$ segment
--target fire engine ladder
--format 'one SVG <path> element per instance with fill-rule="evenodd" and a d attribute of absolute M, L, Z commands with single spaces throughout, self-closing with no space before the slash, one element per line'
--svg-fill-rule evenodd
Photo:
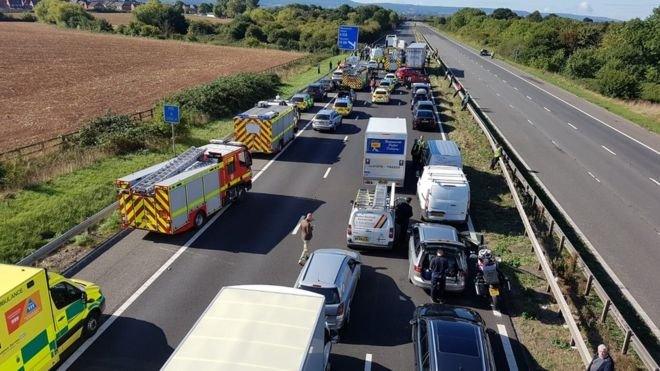
<path fill-rule="evenodd" d="M 377 184 L 374 191 L 371 191 L 367 189 L 359 189 L 354 204 L 359 207 L 370 208 L 386 208 L 388 204 L 387 190 L 387 186 L 384 184 Z"/>
<path fill-rule="evenodd" d="M 202 148 L 190 147 L 189 149 L 171 160 L 161 168 L 153 173 L 150 174 L 132 186 L 133 190 L 144 194 L 151 193 L 156 183 L 180 173 L 197 160 L 206 150 Z"/>

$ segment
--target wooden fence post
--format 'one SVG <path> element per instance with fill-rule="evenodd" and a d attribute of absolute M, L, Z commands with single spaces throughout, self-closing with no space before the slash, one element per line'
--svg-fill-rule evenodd
<path fill-rule="evenodd" d="M 607 299 L 604 306 L 602 313 L 600 317 L 600 322 L 603 323 L 604 323 L 607 317 L 607 313 L 608 313 L 611 302 L 609 299 Z"/>
<path fill-rule="evenodd" d="M 632 332 L 629 328 L 626 332 L 622 346 L 621 353 L 623 354 L 627 354 L 632 334 Z"/>
<path fill-rule="evenodd" d="M 589 275 L 587 281 L 586 286 L 584 292 L 584 296 L 585 296 L 589 295 L 590 291 L 593 281 L 594 278 L 593 275 Z"/>

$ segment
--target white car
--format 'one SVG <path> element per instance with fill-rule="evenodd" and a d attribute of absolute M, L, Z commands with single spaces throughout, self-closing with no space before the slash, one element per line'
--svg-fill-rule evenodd
<path fill-rule="evenodd" d="M 343 77 L 343 70 L 339 69 L 336 69 L 332 74 L 331 80 L 334 82 L 339 83 L 342 81 Z"/>
<path fill-rule="evenodd" d="M 367 64 L 367 67 L 371 69 L 378 69 L 379 65 L 379 63 L 378 62 L 374 60 L 370 60 Z"/>
<path fill-rule="evenodd" d="M 422 221 L 447 222 L 453 222 L 462 223 L 467 220 L 470 201 L 470 189 L 469 184 L 461 168 L 452 166 L 436 165 L 424 166 L 423 172 L 417 183 L 417 193 L 422 211 L 421 216 Z"/>

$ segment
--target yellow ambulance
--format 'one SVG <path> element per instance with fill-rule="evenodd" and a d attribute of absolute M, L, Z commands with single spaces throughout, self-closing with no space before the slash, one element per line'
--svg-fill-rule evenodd
<path fill-rule="evenodd" d="M 58 274 L 39 268 L 0 264 L 0 355 L 0 370 L 48 370 L 59 362 L 60 355 L 83 336 L 89 336 L 97 330 L 104 305 L 105 298 L 97 285 L 77 279 L 68 279 Z"/>

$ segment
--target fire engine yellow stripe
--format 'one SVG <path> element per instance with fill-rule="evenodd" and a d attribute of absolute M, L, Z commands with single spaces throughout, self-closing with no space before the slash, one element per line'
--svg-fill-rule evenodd
<path fill-rule="evenodd" d="M 250 178 L 252 174 L 251 175 L 251 171 L 249 171 L 240 178 L 244 180 Z"/>

